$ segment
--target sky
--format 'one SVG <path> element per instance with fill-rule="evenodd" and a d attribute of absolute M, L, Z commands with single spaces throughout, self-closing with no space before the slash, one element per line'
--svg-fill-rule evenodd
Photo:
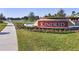
<path fill-rule="evenodd" d="M 60 9 L 62 9 L 60 8 L 0 8 L 0 13 L 4 13 L 2 14 L 6 17 L 19 17 L 28 16 L 30 12 L 34 12 L 34 15 L 37 16 L 43 16 L 48 14 L 49 13 L 53 15 L 54 14 Z M 62 8 L 63 9 L 65 12 L 66 13 L 68 14 L 66 15 L 70 15 L 72 11 L 74 11 L 79 12 L 79 8 Z"/>

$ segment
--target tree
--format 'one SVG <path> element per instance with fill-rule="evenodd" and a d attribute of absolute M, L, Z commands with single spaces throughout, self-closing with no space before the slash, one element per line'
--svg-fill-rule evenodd
<path fill-rule="evenodd" d="M 0 15 L 0 23 L 2 23 L 4 18 L 2 12 Z"/>
<path fill-rule="evenodd" d="M 4 19 L 3 18 L 3 14 L 1 12 L 0 16 L 0 20 Z"/>
<path fill-rule="evenodd" d="M 76 16 L 76 12 L 74 11 L 72 11 L 71 17 L 75 17 Z"/>
<path fill-rule="evenodd" d="M 32 12 L 31 11 L 28 17 L 29 22 L 30 21 L 34 21 L 35 19 L 34 13 Z"/>
<path fill-rule="evenodd" d="M 28 20 L 28 17 L 26 16 L 25 16 L 20 19 L 27 20 Z"/>
<path fill-rule="evenodd" d="M 78 13 L 77 11 L 76 16 L 79 17 L 79 12 Z"/>
<path fill-rule="evenodd" d="M 66 17 L 66 12 L 65 14 L 63 9 L 60 9 L 56 14 L 52 15 L 50 13 L 47 15 L 43 17 L 48 18 L 53 18 L 62 17 Z"/>
<path fill-rule="evenodd" d="M 56 17 L 65 17 L 66 16 L 66 12 L 65 14 L 63 9 L 61 9 L 53 16 Z"/>
<path fill-rule="evenodd" d="M 48 17 L 46 14 L 44 17 Z"/>
<path fill-rule="evenodd" d="M 39 18 L 39 16 L 35 16 L 35 20 L 38 20 Z"/>
<path fill-rule="evenodd" d="M 49 12 L 48 17 L 51 17 L 51 14 Z"/>

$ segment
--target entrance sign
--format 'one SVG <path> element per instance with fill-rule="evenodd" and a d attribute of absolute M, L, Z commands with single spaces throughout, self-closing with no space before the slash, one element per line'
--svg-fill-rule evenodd
<path fill-rule="evenodd" d="M 38 21 L 38 27 L 43 28 L 56 28 L 59 27 L 57 28 L 61 27 L 59 28 L 64 27 L 68 27 L 68 22 L 66 21 Z"/>

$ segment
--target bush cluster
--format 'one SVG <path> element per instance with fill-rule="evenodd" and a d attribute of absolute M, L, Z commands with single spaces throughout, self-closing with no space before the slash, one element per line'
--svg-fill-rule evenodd
<path fill-rule="evenodd" d="M 14 23 L 14 24 L 17 30 L 18 29 L 26 29 L 26 28 L 23 23 Z"/>
<path fill-rule="evenodd" d="M 39 32 L 52 33 L 57 33 L 62 34 L 65 33 L 63 34 L 71 33 L 75 33 L 75 31 L 74 30 L 70 30 L 58 29 L 40 29 L 30 28 L 28 29 L 34 32 Z"/>

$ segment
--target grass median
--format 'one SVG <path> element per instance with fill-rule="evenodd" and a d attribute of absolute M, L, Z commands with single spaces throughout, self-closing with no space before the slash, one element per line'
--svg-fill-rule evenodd
<path fill-rule="evenodd" d="M 19 49 L 21 51 L 68 51 L 79 50 L 79 33 L 75 33 L 65 34 L 60 34 L 46 33 L 32 32 L 22 29 L 18 30 L 17 31 L 17 35 L 18 39 Z"/>
<path fill-rule="evenodd" d="M 18 42 L 18 47 L 19 51 L 79 51 L 79 32 L 74 32 L 72 33 L 70 32 L 66 34 L 64 33 L 60 34 L 62 33 L 51 33 L 39 32 L 35 32 L 29 31 L 26 29 L 24 29 L 23 23 L 19 23 L 15 23 L 16 28 L 17 28 L 17 27 L 21 29 L 16 29 L 17 34 Z M 19 24 L 19 26 L 17 25 Z"/>
<path fill-rule="evenodd" d="M 7 25 L 7 23 L 0 23 L 0 33 Z"/>

